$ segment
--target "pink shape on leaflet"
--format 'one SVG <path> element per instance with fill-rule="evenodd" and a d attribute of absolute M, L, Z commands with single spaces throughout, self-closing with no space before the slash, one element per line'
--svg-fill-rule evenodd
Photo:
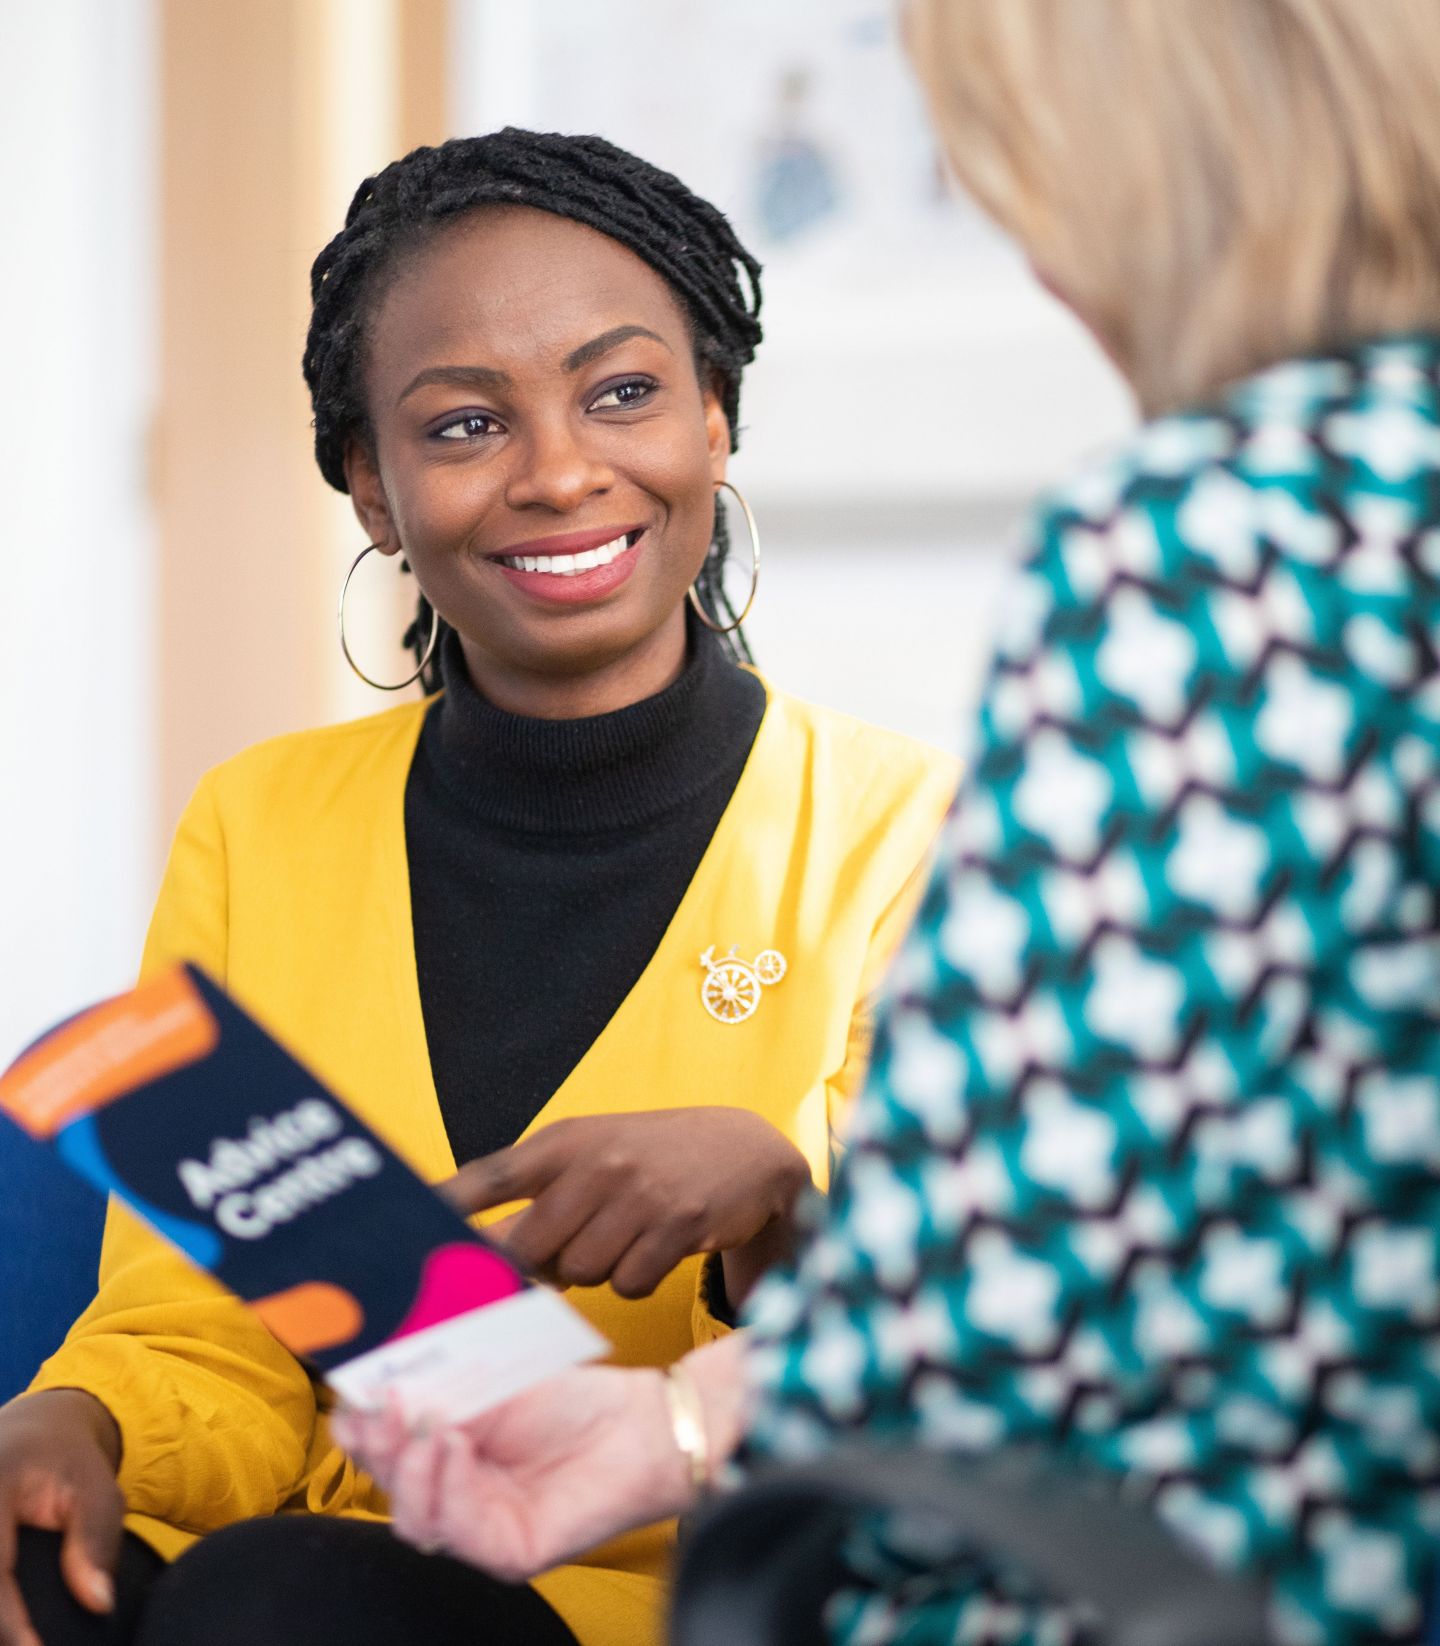
<path fill-rule="evenodd" d="M 439 1248 L 426 1259 L 415 1304 L 388 1341 L 413 1334 L 477 1308 L 492 1304 L 522 1291 L 524 1284 L 517 1272 L 497 1254 L 479 1246 L 457 1243 Z"/>

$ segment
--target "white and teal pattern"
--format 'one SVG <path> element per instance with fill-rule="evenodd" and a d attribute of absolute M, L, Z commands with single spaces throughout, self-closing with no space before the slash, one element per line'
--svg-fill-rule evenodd
<path fill-rule="evenodd" d="M 1261 1569 L 1272 1581 L 1277 1632 L 1293 1643 L 1416 1638 L 1440 1521 L 1440 677 L 1440 343 L 1410 338 L 1261 373 L 1210 413 L 1172 417 L 1146 428 L 1124 460 L 1087 475 L 1043 509 L 984 702 L 976 764 L 949 824 L 916 931 L 902 953 L 830 1213 L 792 1274 L 762 1288 L 752 1308 L 760 1398 L 751 1453 L 797 1455 L 853 1428 L 964 1451 L 1035 1440 L 1140 1483 L 1163 1518 L 1221 1562 Z M 1065 1639 L 1068 1624 L 984 1572 L 915 1570 L 876 1542 L 855 1554 L 855 1582 L 836 1605 L 835 1634 L 849 1646 Z"/>

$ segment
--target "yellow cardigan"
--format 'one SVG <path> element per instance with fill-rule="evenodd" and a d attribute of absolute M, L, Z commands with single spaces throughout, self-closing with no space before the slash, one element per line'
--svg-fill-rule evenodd
<path fill-rule="evenodd" d="M 772 692 L 755 743 L 731 802 L 654 956 L 603 1032 L 528 1128 L 569 1116 L 718 1103 L 754 1109 L 795 1140 L 824 1184 L 833 1122 L 858 1083 L 868 1051 L 867 1001 L 915 907 L 925 860 L 958 778 L 954 761 L 914 742 Z M 359 722 L 278 739 L 250 749 L 203 778 L 178 828 L 146 944 L 143 971 L 191 958 L 216 976 L 430 1181 L 456 1168 L 431 1079 L 412 940 L 402 796 L 426 705 L 416 702 Z M 121 1210 L 111 1209 L 97 1296 L 31 1387 L 83 1387 L 105 1402 L 119 1424 L 128 1525 L 169 1558 L 201 1534 L 243 1518 L 283 1511 L 382 1517 L 384 1496 L 329 1439 L 324 1395 L 251 1314 Z M 535 1583 L 585 1646 L 631 1646 L 658 1639 L 671 1528 L 653 1527 L 618 1540 Z M 613 1344 L 619 1364 L 666 1365 L 720 1329 L 705 1312 L 698 1258 L 679 1267 L 649 1300 L 623 1301 L 606 1286 L 568 1294 Z M 743 960 L 775 948 L 789 968 L 745 1022 L 717 1022 L 701 1004 L 702 951 L 733 946 Z"/>

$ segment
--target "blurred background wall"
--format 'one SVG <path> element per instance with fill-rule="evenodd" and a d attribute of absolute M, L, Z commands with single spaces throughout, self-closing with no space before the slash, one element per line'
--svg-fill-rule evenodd
<path fill-rule="evenodd" d="M 299 360 L 308 306 L 306 272 L 362 177 L 414 144 L 511 123 L 603 134 L 675 170 L 726 209 L 766 263 L 766 341 L 746 386 L 744 443 L 733 472 L 762 524 L 766 562 L 751 637 L 764 669 L 787 688 L 945 744 L 959 738 L 1025 502 L 1093 446 L 1114 439 L 1131 415 L 1120 385 L 1089 341 L 976 214 L 947 190 L 899 52 L 890 0 L 234 0 L 0 0 L 0 135 L 10 196 L 0 264 L 0 470 L 6 502 L 0 571 L 0 1063 L 55 1017 L 130 980 L 170 831 L 199 773 L 255 738 L 385 706 L 345 670 L 334 640 L 334 602 L 345 567 L 363 543 L 349 510 L 314 471 Z M 375 672 L 402 671 L 397 642 L 411 594 L 386 567 L 357 582 L 349 612 L 356 643 Z"/>

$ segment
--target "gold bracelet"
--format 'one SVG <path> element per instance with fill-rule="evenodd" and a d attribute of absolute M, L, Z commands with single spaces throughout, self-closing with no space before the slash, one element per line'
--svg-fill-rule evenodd
<path fill-rule="evenodd" d="M 711 1466 L 710 1449 L 705 1426 L 703 1405 L 699 1391 L 692 1376 L 677 1362 L 665 1371 L 665 1387 L 673 1435 L 677 1448 L 687 1464 L 692 1489 L 698 1496 L 706 1490 L 710 1482 Z"/>

